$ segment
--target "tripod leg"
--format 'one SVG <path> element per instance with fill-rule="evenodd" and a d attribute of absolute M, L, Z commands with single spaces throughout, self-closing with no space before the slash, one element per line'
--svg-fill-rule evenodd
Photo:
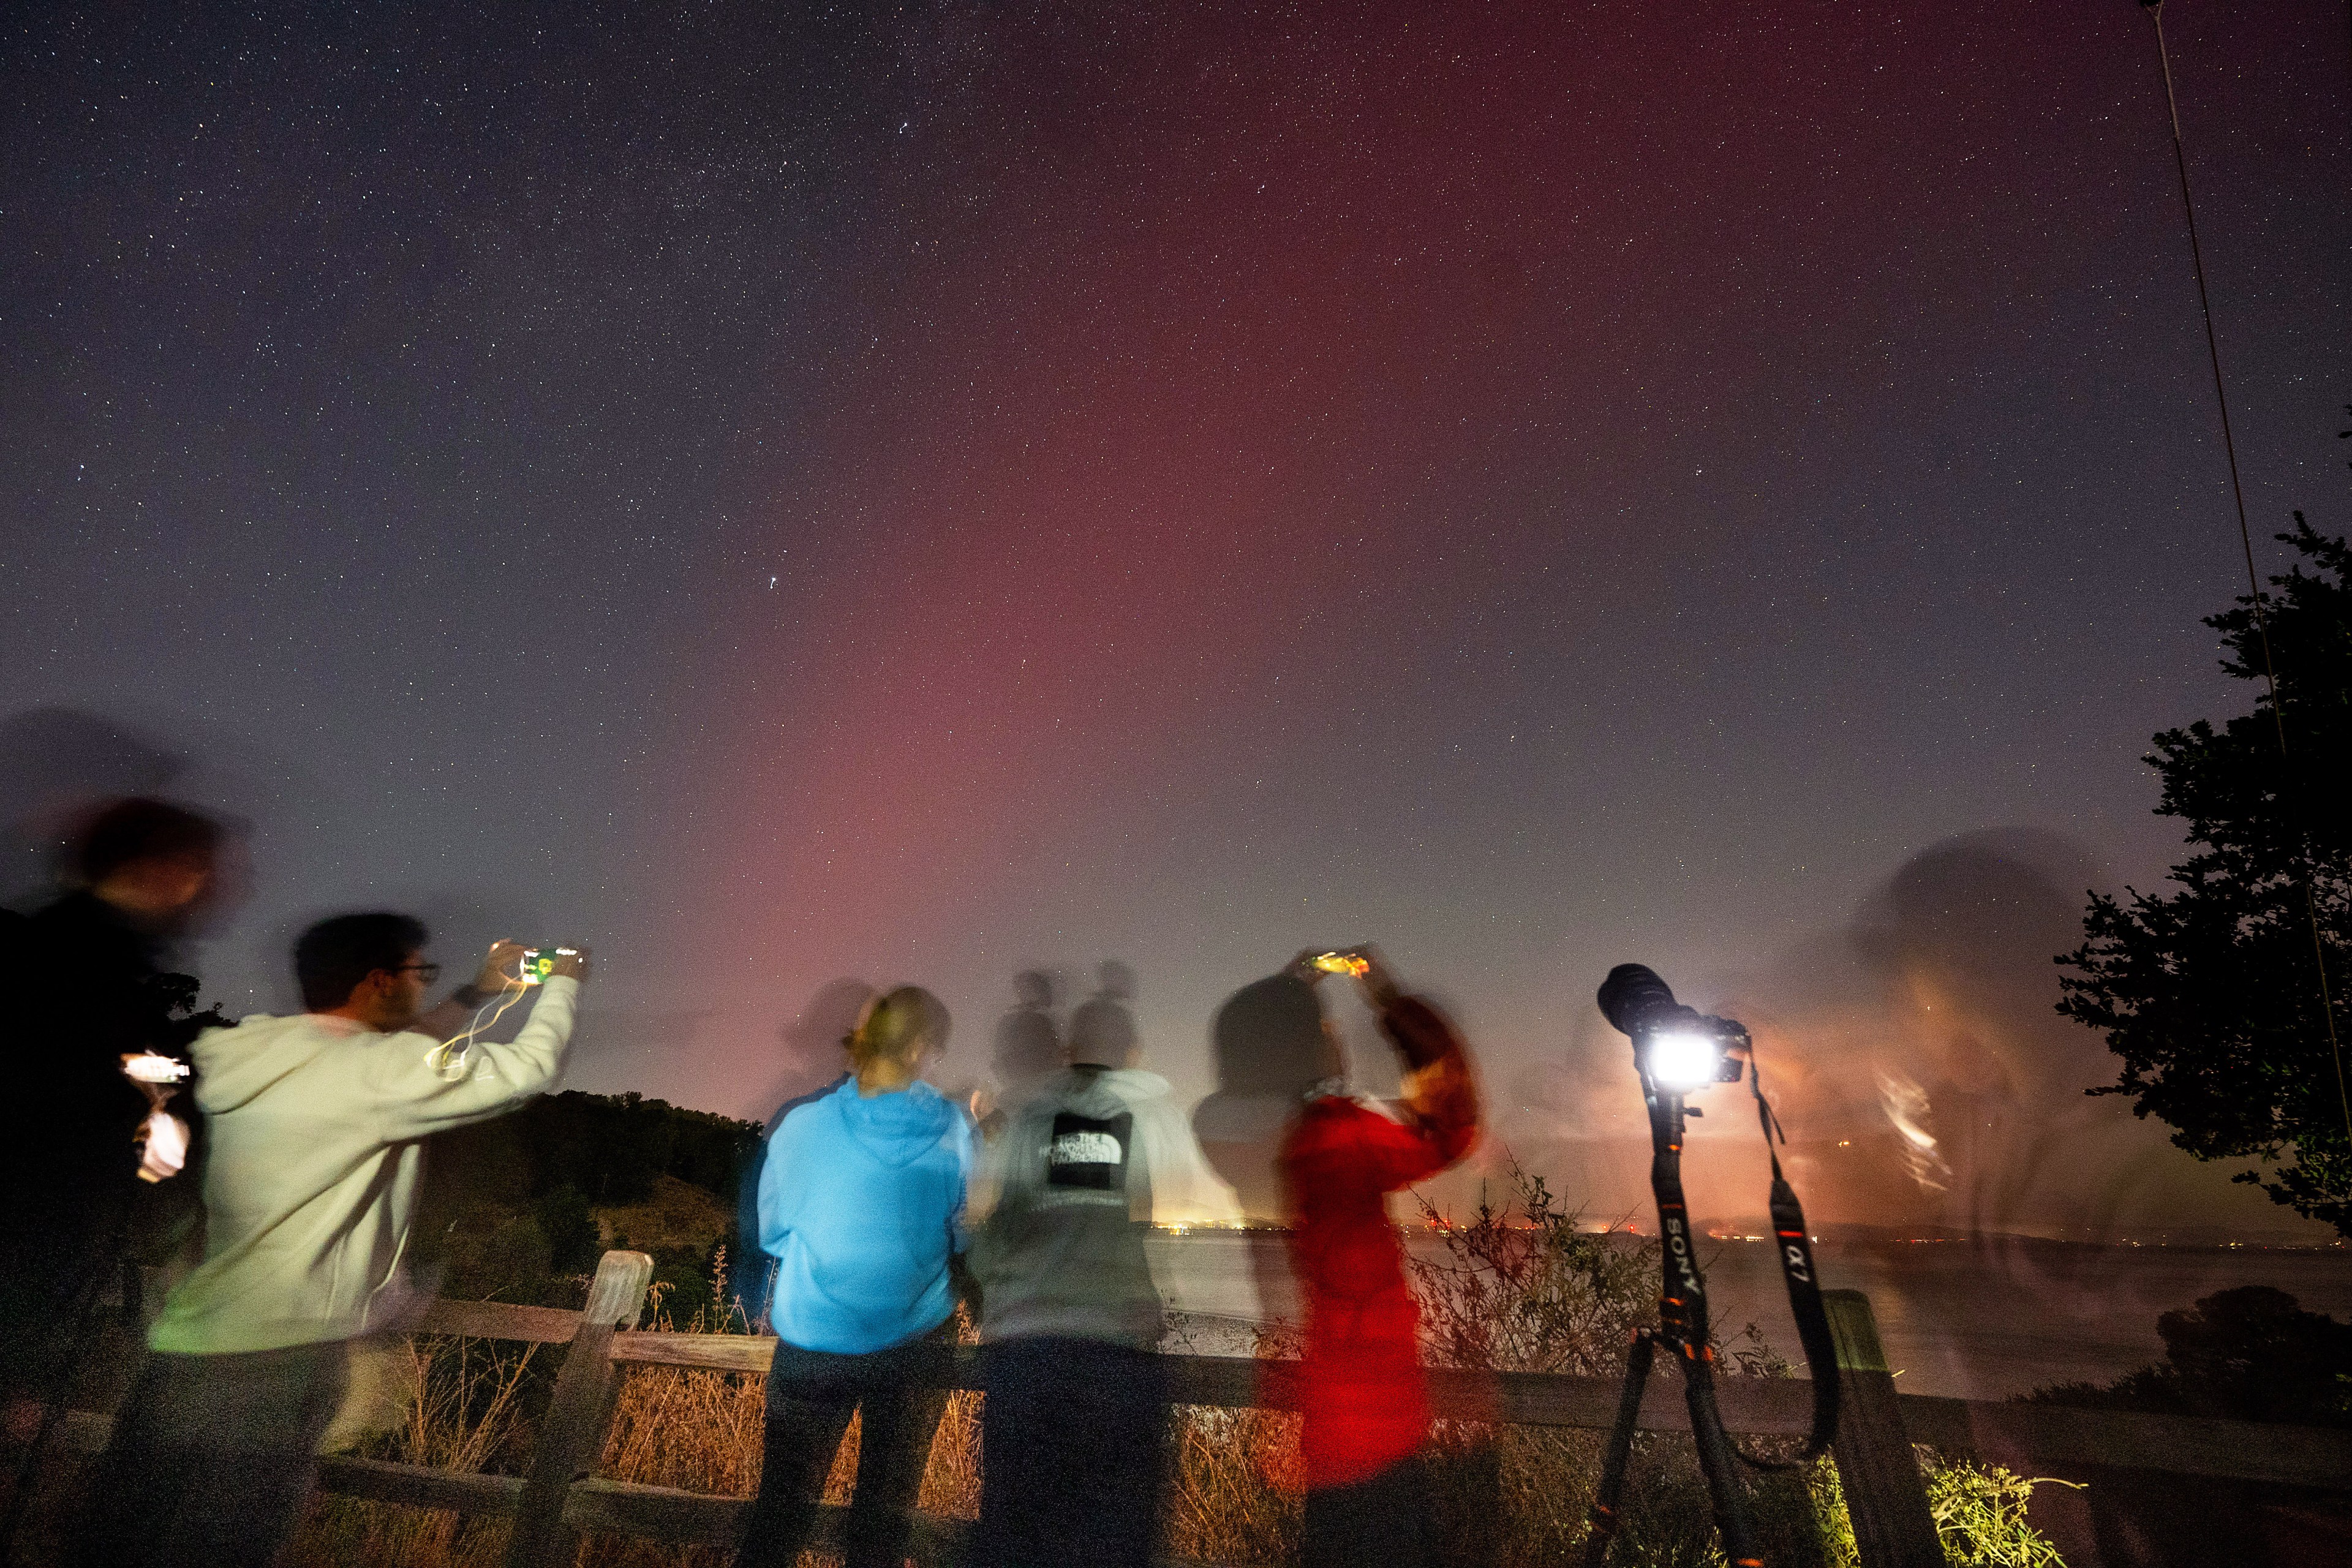
<path fill-rule="evenodd" d="M 1686 1397 L 1697 1454 L 1712 1499 L 1717 1524 L 1729 1568 L 1761 1568 L 1762 1560 L 1748 1518 L 1731 1443 L 1723 1426 L 1713 1387 L 1711 1364 L 1698 1359 L 1685 1359 L 1683 1364 Z"/>
<path fill-rule="evenodd" d="M 1655 1352 L 1656 1339 L 1652 1330 L 1638 1331 L 1630 1351 L 1618 1409 L 1604 1452 L 1603 1470 L 1588 1517 L 1586 1568 L 1601 1568 L 1619 1522 L 1617 1506 L 1621 1499 L 1644 1386 Z"/>

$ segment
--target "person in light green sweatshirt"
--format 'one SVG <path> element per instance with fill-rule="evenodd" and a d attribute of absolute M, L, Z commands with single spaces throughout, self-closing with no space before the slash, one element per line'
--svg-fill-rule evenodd
<path fill-rule="evenodd" d="M 172 1293 L 149 1334 L 150 1358 L 125 1401 L 100 1471 L 79 1561 L 88 1565 L 268 1565 L 294 1530 L 315 1474 L 315 1449 L 344 1392 L 347 1341 L 402 1325 L 412 1304 L 403 1268 L 427 1134 L 497 1117 L 551 1088 L 562 1068 L 587 954 L 565 952 L 538 989 L 529 1021 L 509 1045 L 475 1037 L 471 1030 L 523 992 L 521 946 L 495 943 L 478 977 L 429 1014 L 423 1004 L 439 966 L 425 960 L 425 928 L 409 916 L 347 914 L 315 925 L 298 942 L 294 962 L 308 1013 L 291 1017 L 255 1016 L 199 1037 L 193 1048 L 196 1105 L 206 1120 L 211 1149 L 204 1177 L 207 1257 Z"/>

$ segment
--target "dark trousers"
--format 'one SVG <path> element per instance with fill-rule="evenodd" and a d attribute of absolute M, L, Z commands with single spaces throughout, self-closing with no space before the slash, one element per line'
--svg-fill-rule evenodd
<path fill-rule="evenodd" d="M 95 1199 L 73 1194 L 63 1201 L 40 1194 L 0 1219 L 0 1402 L 26 1398 L 51 1404 L 66 1393 L 97 1318 L 99 1305 L 124 1277 L 124 1247 L 120 1213 Z"/>
<path fill-rule="evenodd" d="M 1381 1563 L 1389 1568 L 1433 1568 L 1439 1558 L 1427 1477 L 1422 1459 L 1415 1455 L 1359 1482 L 1307 1489 L 1305 1501 L 1301 1559 L 1304 1568 L 1358 1568 L 1366 1563 Z"/>
<path fill-rule="evenodd" d="M 857 1467 L 844 1544 L 846 1568 L 902 1568 L 913 1508 L 947 1397 L 940 1386 L 953 1364 L 948 1327 L 866 1355 L 814 1352 L 779 1341 L 767 1384 L 762 1470 L 737 1560 L 738 1568 L 790 1568 L 809 1541 L 824 1484 L 853 1413 L 862 1416 Z"/>
<path fill-rule="evenodd" d="M 1168 1385 L 1158 1357 L 1131 1348 L 1076 1338 L 1038 1337 L 997 1342 L 983 1348 L 982 1448 L 985 1463 L 982 1508 L 971 1560 L 974 1568 L 1044 1568 L 1079 1563 L 1087 1568 L 1147 1568 L 1155 1544 L 1164 1481 Z"/>
<path fill-rule="evenodd" d="M 316 1474 L 316 1447 L 341 1402 L 347 1384 L 346 1348 L 340 1341 L 255 1352 L 211 1355 L 152 1354 L 120 1409 L 111 1440 L 97 1468 L 76 1562 L 85 1568 L 268 1568 L 297 1529 Z"/>

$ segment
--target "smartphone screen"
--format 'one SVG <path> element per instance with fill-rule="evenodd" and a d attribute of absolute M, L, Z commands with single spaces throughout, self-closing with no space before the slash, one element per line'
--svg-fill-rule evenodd
<path fill-rule="evenodd" d="M 550 976 L 559 956 L 572 956 L 577 950 L 558 947 L 551 950 L 528 949 L 524 952 L 520 978 L 524 985 L 538 985 Z"/>

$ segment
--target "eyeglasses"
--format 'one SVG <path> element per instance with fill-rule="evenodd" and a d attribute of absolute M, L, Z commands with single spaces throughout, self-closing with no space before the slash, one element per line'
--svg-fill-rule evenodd
<path fill-rule="evenodd" d="M 436 982 L 443 968 L 439 963 L 425 963 L 402 965 L 389 972 L 397 974 L 413 973 L 418 974 L 424 984 L 429 985 Z"/>

